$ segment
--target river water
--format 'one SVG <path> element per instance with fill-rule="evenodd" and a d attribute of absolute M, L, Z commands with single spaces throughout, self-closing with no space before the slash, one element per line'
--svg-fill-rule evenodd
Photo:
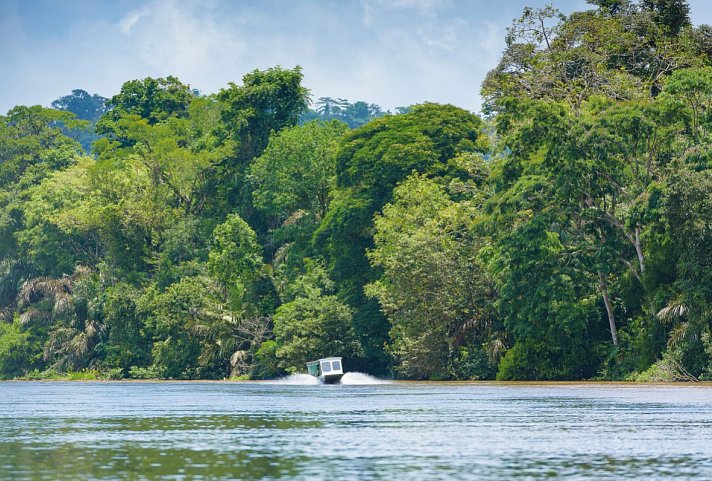
<path fill-rule="evenodd" d="M 287 479 L 292 480 L 512 480 L 569 479 L 712 480 L 712 386 L 654 386 L 598 384 L 502 384 L 398 383 L 376 384 L 366 376 L 347 385 L 302 385 L 297 378 L 282 383 L 206 382 L 20 382 L 0 383 L 0 480 L 22 481 Z"/>

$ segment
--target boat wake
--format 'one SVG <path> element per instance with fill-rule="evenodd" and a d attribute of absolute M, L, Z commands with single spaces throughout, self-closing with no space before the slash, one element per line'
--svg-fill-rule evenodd
<path fill-rule="evenodd" d="M 370 385 L 389 384 L 390 382 L 363 373 L 355 372 L 349 372 L 344 374 L 338 384 L 345 385 Z M 288 385 L 318 385 L 323 383 L 317 378 L 308 374 L 298 373 L 299 374 L 294 374 L 278 379 L 266 382 L 271 384 Z"/>
<path fill-rule="evenodd" d="M 315 377 L 307 374 L 293 374 L 289 376 L 279 379 L 268 382 L 275 384 L 288 385 L 316 385 L 320 384 L 319 380 Z"/>
<path fill-rule="evenodd" d="M 363 373 L 355 372 L 349 372 L 344 374 L 340 381 L 340 384 L 345 385 L 368 385 L 389 384 L 389 381 L 383 380 Z"/>

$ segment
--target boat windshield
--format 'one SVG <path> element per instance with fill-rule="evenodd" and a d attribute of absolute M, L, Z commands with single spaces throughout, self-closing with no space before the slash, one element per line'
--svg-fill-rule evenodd
<path fill-rule="evenodd" d="M 337 360 L 332 362 L 332 366 L 335 371 L 339 371 L 341 370 L 341 366 L 340 361 Z"/>
<path fill-rule="evenodd" d="M 327 360 L 326 362 L 322 362 L 321 365 L 322 372 L 326 373 L 331 371 L 331 365 Z"/>

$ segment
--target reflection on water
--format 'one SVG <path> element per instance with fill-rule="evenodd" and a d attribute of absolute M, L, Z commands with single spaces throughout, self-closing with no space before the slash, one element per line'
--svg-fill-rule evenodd
<path fill-rule="evenodd" d="M 34 481 L 115 480 L 186 480 L 271 479 L 325 480 L 345 479 L 408 480 L 456 479 L 474 480 L 595 479 L 712 479 L 712 388 L 703 386 L 521 385 L 400 383 L 367 385 L 363 378 L 361 385 L 311 385 L 258 383 L 0 383 L 0 480 Z"/>

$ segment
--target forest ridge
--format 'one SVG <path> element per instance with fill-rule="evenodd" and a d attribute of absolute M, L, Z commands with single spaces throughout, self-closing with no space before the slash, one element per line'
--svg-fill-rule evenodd
<path fill-rule="evenodd" d="M 661 381 L 712 379 L 712 27 L 692 25 L 685 0 L 589 0 L 590 9 L 565 15 L 553 7 L 525 9 L 507 31 L 506 48 L 482 85 L 482 116 L 451 105 L 427 103 L 387 112 L 372 104 L 323 97 L 313 106 L 299 67 L 256 70 L 212 95 L 203 95 L 174 77 L 129 80 L 110 100 L 78 90 L 54 102 L 52 108 L 17 106 L 0 118 L 0 379 L 76 377 L 193 379 L 269 378 L 304 370 L 305 361 L 329 355 L 343 356 L 346 369 L 409 379 L 499 379 L 503 380 L 598 379 Z"/>

